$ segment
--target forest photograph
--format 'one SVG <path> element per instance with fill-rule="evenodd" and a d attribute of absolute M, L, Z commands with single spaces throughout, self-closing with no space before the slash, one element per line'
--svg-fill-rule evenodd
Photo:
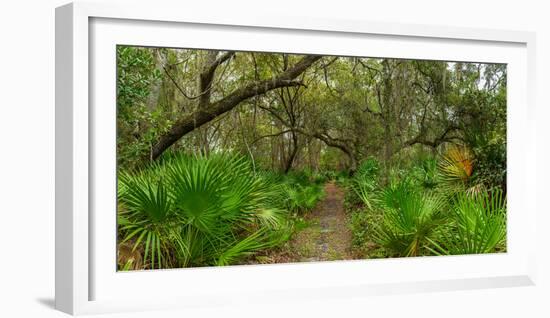
<path fill-rule="evenodd" d="M 261 52 L 145 47 L 118 45 L 116 49 L 117 87 L 117 270 L 123 271 L 215 266 L 246 265 L 501 253 L 506 252 L 506 202 L 507 64 L 346 56 L 331 56 Z"/>

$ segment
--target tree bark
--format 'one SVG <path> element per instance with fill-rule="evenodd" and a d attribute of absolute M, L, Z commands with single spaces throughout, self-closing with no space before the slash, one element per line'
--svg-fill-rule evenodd
<path fill-rule="evenodd" d="M 155 79 L 150 85 L 150 93 L 147 99 L 146 104 L 149 111 L 152 112 L 157 107 L 159 100 L 162 83 L 161 79 Z M 158 49 L 153 49 L 153 58 L 155 62 L 155 70 L 162 71 L 164 63 L 163 58 L 161 57 Z"/>
<path fill-rule="evenodd" d="M 218 51 L 209 51 L 206 57 L 207 64 L 203 68 L 202 72 L 199 76 L 199 86 L 201 94 L 199 98 L 199 108 L 203 108 L 208 106 L 210 102 L 211 91 L 216 69 L 222 64 L 233 56 L 234 56 L 235 52 L 231 51 L 225 53 L 218 57 Z"/>
<path fill-rule="evenodd" d="M 224 98 L 216 102 L 203 105 L 194 112 L 180 119 L 164 134 L 159 139 L 152 149 L 152 158 L 156 159 L 167 149 L 180 139 L 184 135 L 209 122 L 218 116 L 230 111 L 240 103 L 254 96 L 260 95 L 277 88 L 303 85 L 300 81 L 296 81 L 295 78 L 305 71 L 308 67 L 321 58 L 321 56 L 308 55 L 298 62 L 291 68 L 276 76 L 269 80 L 259 81 L 254 82 L 244 87 L 237 89 Z M 215 64 L 220 65 L 223 61 L 217 63 L 218 59 Z M 206 70 L 210 71 L 211 67 Z"/>
<path fill-rule="evenodd" d="M 296 133 L 293 131 L 291 131 L 292 137 L 292 142 L 290 143 L 291 147 L 290 153 L 285 165 L 284 172 L 285 174 L 289 172 L 292 167 L 294 161 L 298 151 L 298 142 Z"/>

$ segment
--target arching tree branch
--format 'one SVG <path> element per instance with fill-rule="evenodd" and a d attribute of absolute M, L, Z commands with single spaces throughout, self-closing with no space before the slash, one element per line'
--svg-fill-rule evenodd
<path fill-rule="evenodd" d="M 440 135 L 431 140 L 426 137 L 424 131 L 421 131 L 421 133 L 413 138 L 410 139 L 403 143 L 403 147 L 402 147 L 395 152 L 397 152 L 405 148 L 412 146 L 416 144 L 420 144 L 428 146 L 435 148 L 444 143 L 453 141 L 459 138 L 455 136 L 449 136 L 450 133 L 454 131 L 460 130 L 460 127 L 453 125 L 449 125 Z"/>
<path fill-rule="evenodd" d="M 277 88 L 292 86 L 300 86 L 304 84 L 294 79 L 314 63 L 321 58 L 321 56 L 309 55 L 303 58 L 292 67 L 280 74 L 268 80 L 258 81 L 237 89 L 221 100 L 203 105 L 194 112 L 179 119 L 166 133 L 161 136 L 153 147 L 151 157 L 154 159 L 158 158 L 161 154 L 183 136 L 197 128 L 209 122 L 218 116 L 231 110 L 242 102 L 254 96 L 260 95 Z M 223 56 L 216 60 L 215 64 L 220 65 L 223 61 Z M 208 73 L 211 70 L 207 69 Z"/>
<path fill-rule="evenodd" d="M 350 161 L 350 173 L 354 173 L 356 171 L 358 162 L 352 147 L 346 142 L 346 140 L 330 136 L 328 132 L 318 131 L 309 131 L 301 127 L 294 127 L 288 122 L 279 114 L 274 109 L 264 106 L 260 106 L 260 108 L 267 111 L 272 115 L 284 125 L 289 128 L 286 132 L 291 131 L 299 133 L 310 137 L 315 138 L 320 140 L 328 146 L 339 149 L 347 155 Z"/>

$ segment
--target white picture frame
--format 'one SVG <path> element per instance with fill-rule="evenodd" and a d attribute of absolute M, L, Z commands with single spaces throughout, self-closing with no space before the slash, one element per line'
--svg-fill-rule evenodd
<path fill-rule="evenodd" d="M 321 19 L 299 19 L 282 16 L 214 15 L 203 12 L 192 12 L 176 7 L 119 6 L 116 2 L 105 4 L 79 2 L 56 8 L 56 259 L 55 279 L 56 309 L 72 314 L 78 314 L 141 310 L 171 307 L 188 307 L 235 303 L 241 301 L 274 302 L 429 291 L 440 291 L 532 285 L 536 282 L 534 245 L 536 212 L 534 193 L 523 190 L 536 186 L 535 139 L 535 107 L 533 90 L 535 78 L 534 33 L 507 31 Z M 114 134 L 115 99 L 116 95 L 114 53 L 116 44 L 230 49 L 386 57 L 500 62 L 509 64 L 508 127 L 508 181 L 509 187 L 508 252 L 504 254 L 437 257 L 226 267 L 118 273 L 112 262 L 116 259 L 115 205 Z M 150 289 L 165 287 L 153 297 L 139 298 L 138 285 Z M 170 283 L 185 282 L 189 288 L 177 292 Z M 113 213 L 93 213 L 99 209 L 109 211 L 110 206 Z M 111 231 L 112 235 L 95 235 Z"/>

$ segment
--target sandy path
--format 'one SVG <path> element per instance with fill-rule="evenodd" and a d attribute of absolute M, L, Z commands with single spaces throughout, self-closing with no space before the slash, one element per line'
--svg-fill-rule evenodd
<path fill-rule="evenodd" d="M 331 182 L 325 185 L 325 197 L 317 205 L 315 209 L 305 215 L 304 217 L 308 224 L 305 228 L 294 234 L 293 238 L 281 249 L 275 252 L 265 256 L 264 263 L 279 263 L 308 262 L 353 259 L 350 251 L 351 245 L 351 233 L 347 223 L 347 216 L 344 209 L 344 192 L 335 183 Z"/>
<path fill-rule="evenodd" d="M 302 255 L 306 257 L 298 261 L 318 261 L 333 260 L 350 259 L 351 233 L 347 225 L 347 216 L 345 212 L 343 203 L 344 197 L 343 191 L 333 183 L 327 183 L 325 186 L 325 197 L 311 213 L 307 217 L 312 223 L 312 230 L 317 230 L 320 232 L 316 239 L 313 237 L 306 238 L 306 243 L 316 247 L 311 251 L 310 255 Z M 308 234 L 307 229 L 297 234 Z M 315 239 L 314 243 L 311 239 Z"/>

